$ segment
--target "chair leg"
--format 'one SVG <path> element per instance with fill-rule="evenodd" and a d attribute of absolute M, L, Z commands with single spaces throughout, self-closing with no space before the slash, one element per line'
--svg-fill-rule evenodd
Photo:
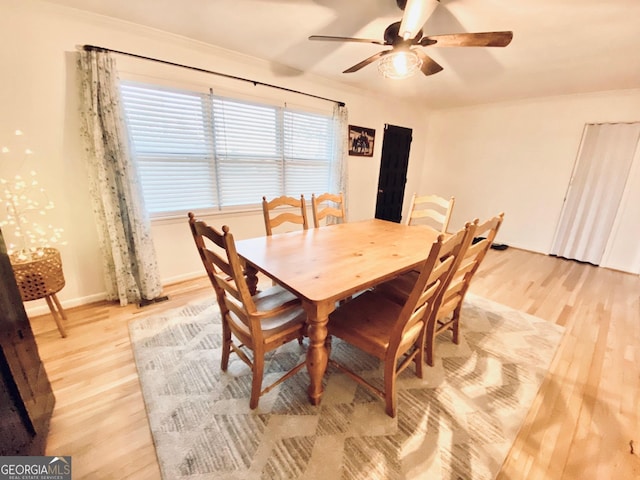
<path fill-rule="evenodd" d="M 453 337 L 452 339 L 454 344 L 459 344 L 459 325 L 460 313 L 462 305 L 460 303 L 456 308 L 453 313 L 452 325 L 451 326 Z"/>
<path fill-rule="evenodd" d="M 427 364 L 432 367 L 434 366 L 435 333 L 437 322 L 437 318 L 430 318 L 427 323 L 425 340 L 426 360 L 425 358 Z"/>
<path fill-rule="evenodd" d="M 397 405 L 396 394 L 396 368 L 395 361 L 386 361 L 385 364 L 384 380 L 385 386 L 385 402 L 386 406 L 385 410 L 388 415 L 393 418 L 396 416 Z"/>
<path fill-rule="evenodd" d="M 416 371 L 416 376 L 420 378 L 424 378 L 424 342 L 418 342 L 418 349 L 416 355 L 414 359 Z"/>
<path fill-rule="evenodd" d="M 250 401 L 250 408 L 255 409 L 258 405 L 259 400 L 261 392 L 262 383 L 264 370 L 264 352 L 254 351 L 253 367 L 252 372 L 252 387 Z"/>
<path fill-rule="evenodd" d="M 222 323 L 223 336 L 223 340 L 221 362 L 221 371 L 227 371 L 231 348 L 232 339 L 231 338 L 231 331 L 224 317 Z"/>

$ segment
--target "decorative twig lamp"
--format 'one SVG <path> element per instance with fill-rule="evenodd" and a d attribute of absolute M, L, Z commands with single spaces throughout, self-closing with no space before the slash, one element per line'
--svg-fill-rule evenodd
<path fill-rule="evenodd" d="M 51 245 L 62 244 L 62 230 L 37 219 L 46 215 L 54 206 L 37 180 L 35 171 L 31 171 L 27 177 L 17 174 L 10 180 L 0 177 L 0 187 L 2 195 L 0 202 L 4 207 L 7 219 L 0 221 L 0 226 L 9 239 L 8 252 L 23 302 L 44 298 L 49 306 L 61 336 L 65 337 L 66 333 L 60 319 L 67 319 L 56 295 L 65 285 L 60 252 Z M 0 159 L 4 164 L 13 152 L 8 146 L 2 146 Z M 33 153 L 28 147 L 21 150 L 26 158 Z M 22 132 L 17 130 L 14 135 L 22 137 Z"/>

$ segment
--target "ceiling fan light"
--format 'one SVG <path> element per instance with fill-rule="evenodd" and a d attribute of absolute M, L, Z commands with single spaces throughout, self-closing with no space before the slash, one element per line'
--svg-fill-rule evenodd
<path fill-rule="evenodd" d="M 402 50 L 383 56 L 378 63 L 378 69 L 385 78 L 398 79 L 408 78 L 416 74 L 422 65 L 422 61 L 418 55 L 411 50 Z"/>
<path fill-rule="evenodd" d="M 406 3 L 402 20 L 399 31 L 399 35 L 405 40 L 415 37 L 422 28 L 435 9 L 439 5 L 439 0 L 408 0 Z"/>

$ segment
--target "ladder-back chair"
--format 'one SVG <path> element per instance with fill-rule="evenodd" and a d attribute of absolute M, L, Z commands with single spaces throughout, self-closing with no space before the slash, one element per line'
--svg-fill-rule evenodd
<path fill-rule="evenodd" d="M 410 293 L 403 305 L 398 304 L 385 295 L 375 290 L 369 290 L 340 306 L 329 316 L 329 334 L 337 337 L 384 362 L 384 390 L 378 388 L 353 371 L 353 367 L 347 366 L 348 360 L 341 363 L 330 357 L 330 363 L 383 399 L 386 405 L 385 409 L 388 416 L 395 417 L 397 408 L 396 380 L 398 375 L 414 361 L 416 366 L 416 375 L 422 379 L 423 373 L 424 343 L 426 324 L 433 310 L 437 309 L 443 290 L 450 279 L 460 249 L 467 238 L 469 230 L 462 230 L 446 239 L 441 234 L 431 246 L 428 257 L 422 265 L 414 280 Z"/>
<path fill-rule="evenodd" d="M 470 244 L 462 256 L 452 280 L 443 296 L 442 303 L 434 320 L 428 328 L 427 339 L 427 363 L 432 366 L 433 364 L 435 336 L 447 331 L 452 331 L 452 339 L 455 344 L 459 343 L 460 316 L 464 299 L 472 280 L 493 242 L 503 221 L 504 213 L 500 214 L 480 224 L 476 224 L 474 239 L 475 243 Z"/>
<path fill-rule="evenodd" d="M 321 226 L 321 221 L 331 216 L 333 220 L 337 222 L 345 222 L 346 218 L 344 202 L 344 198 L 342 193 L 335 194 L 327 193 L 323 193 L 323 194 L 316 196 L 312 193 L 312 210 L 314 223 L 314 227 L 317 228 Z"/>
<path fill-rule="evenodd" d="M 455 344 L 459 344 L 460 316 L 464 298 L 474 276 L 492 244 L 502 223 L 504 214 L 502 213 L 480 224 L 477 218 L 473 223 L 474 233 L 468 244 L 463 250 L 451 281 L 443 295 L 442 301 L 437 314 L 431 320 L 427 328 L 426 343 L 426 362 L 430 367 L 434 365 L 435 336 L 447 331 L 452 331 L 452 339 Z M 412 278 L 416 275 L 411 272 L 376 287 L 398 303 L 404 302 L 407 297 L 411 287 Z"/>
<path fill-rule="evenodd" d="M 271 236 L 274 228 L 285 223 L 292 223 L 297 225 L 301 225 L 304 230 L 308 229 L 306 202 L 302 194 L 299 199 L 288 196 L 283 196 L 277 197 L 269 201 L 263 196 L 262 204 L 266 235 Z M 298 212 L 288 210 L 282 211 L 288 207 L 294 207 Z"/>
<path fill-rule="evenodd" d="M 304 361 L 294 367 L 269 386 L 263 389 L 262 384 L 265 362 L 265 354 L 291 341 L 302 337 L 306 330 L 306 315 L 298 298 L 280 286 L 273 286 L 252 296 L 248 287 L 241 260 L 237 253 L 234 240 L 228 226 L 223 226 L 221 232 L 196 219 L 193 213 L 189 213 L 189 225 L 203 264 L 215 291 L 222 318 L 223 340 L 223 350 L 221 360 L 221 370 L 227 371 L 230 353 L 234 352 L 252 369 L 252 381 L 250 403 L 250 409 L 256 408 L 260 397 L 306 366 Z M 253 358 L 248 357 L 246 350 L 253 352 Z M 234 343 L 233 336 L 239 343 Z"/>
<path fill-rule="evenodd" d="M 412 197 L 407 220 L 407 225 L 425 224 L 443 233 L 447 233 L 448 228 L 456 197 L 452 197 L 448 200 L 436 195 L 430 195 L 418 196 L 414 193 Z"/>

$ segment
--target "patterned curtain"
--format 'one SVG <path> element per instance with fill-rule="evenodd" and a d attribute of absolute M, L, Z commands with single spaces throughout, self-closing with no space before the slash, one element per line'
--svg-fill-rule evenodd
<path fill-rule="evenodd" d="M 128 140 L 121 105 L 115 61 L 108 52 L 83 51 L 79 53 L 78 67 L 81 85 L 82 135 L 86 141 L 86 157 L 91 195 L 103 260 L 108 300 L 119 300 L 121 305 L 152 300 L 160 296 L 162 289 L 155 251 L 150 232 L 150 221 L 144 207 L 138 175 L 128 151 Z"/>
<path fill-rule="evenodd" d="M 335 145 L 335 155 L 336 161 L 333 165 L 333 169 L 331 173 L 331 179 L 332 193 L 342 192 L 344 200 L 346 218 L 349 219 L 348 210 L 348 194 L 347 190 L 348 176 L 347 162 L 349 133 L 348 132 L 348 112 L 347 108 L 336 103 L 333 110 L 333 117 L 337 134 Z M 330 216 L 327 219 L 327 224 L 335 223 L 338 220 Z"/>

